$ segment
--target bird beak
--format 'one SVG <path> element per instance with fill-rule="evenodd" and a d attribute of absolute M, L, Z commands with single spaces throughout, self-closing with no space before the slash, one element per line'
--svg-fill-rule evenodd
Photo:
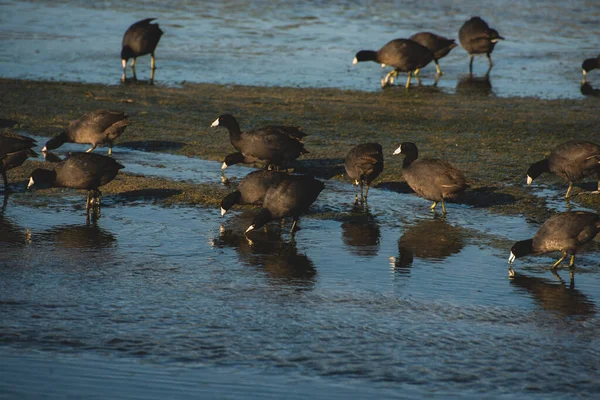
<path fill-rule="evenodd" d="M 228 166 L 224 161 L 221 167 L 221 170 L 225 170 Z"/>
<path fill-rule="evenodd" d="M 249 226 L 245 232 L 246 233 L 247 233 L 255 229 L 255 227 L 256 226 L 253 225 Z"/>
<path fill-rule="evenodd" d="M 47 152 L 47 148 L 45 145 L 42 150 L 41 151 L 41 152 L 46 153 Z"/>
<path fill-rule="evenodd" d="M 127 61 L 124 59 L 122 59 L 122 67 L 124 71 L 126 68 Z"/>
<path fill-rule="evenodd" d="M 355 57 L 352 62 L 352 65 L 356 65 L 358 63 L 358 59 Z"/>
<path fill-rule="evenodd" d="M 29 184 L 28 182 L 27 189 L 28 189 L 32 186 L 34 185 L 34 181 L 32 177 L 30 177 Z"/>
<path fill-rule="evenodd" d="M 508 260 L 508 263 L 511 264 L 515 261 L 516 257 L 511 251 L 510 256 Z"/>
<path fill-rule="evenodd" d="M 219 126 L 219 118 L 217 118 L 211 125 L 211 127 L 214 127 Z"/>
<path fill-rule="evenodd" d="M 397 155 L 401 153 L 401 146 L 399 146 L 393 153 L 393 155 Z"/>
<path fill-rule="evenodd" d="M 385 62 L 384 64 L 383 62 L 381 65 L 381 68 L 385 68 L 386 66 Z"/>
<path fill-rule="evenodd" d="M 221 217 L 222 217 L 226 214 L 227 210 L 221 207 Z"/>
<path fill-rule="evenodd" d="M 532 183 L 533 179 L 528 175 L 527 174 L 527 178 L 526 182 L 528 186 L 529 185 Z"/>

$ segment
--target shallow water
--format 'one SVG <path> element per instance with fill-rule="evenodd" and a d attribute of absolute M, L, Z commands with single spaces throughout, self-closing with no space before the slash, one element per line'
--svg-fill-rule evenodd
<path fill-rule="evenodd" d="M 371 91 L 378 90 L 384 71 L 375 62 L 350 65 L 355 53 L 362 49 L 377 49 L 390 40 L 426 30 L 457 39 L 459 27 L 471 16 L 480 15 L 507 39 L 497 45 L 492 55 L 495 65 L 488 79 L 484 78 L 488 63 L 485 57 L 476 57 L 473 80 L 468 77 L 468 54 L 461 48 L 456 48 L 440 62 L 445 74 L 434 87 L 434 68 L 429 66 L 423 70 L 423 85 L 445 92 L 505 96 L 532 96 L 546 98 L 580 98 L 586 95 L 597 95 L 600 79 L 596 70 L 590 73 L 588 86 L 580 87 L 582 60 L 598 55 L 598 20 L 600 16 L 600 3 L 593 1 L 543 2 L 477 2 L 466 0 L 452 2 L 432 1 L 425 3 L 417 1 L 341 2 L 311 1 L 288 2 L 266 1 L 178 1 L 175 6 L 171 3 L 135 0 L 125 2 L 51 1 L 3 1 L 0 16 L 0 76 L 33 79 L 47 79 L 118 84 L 121 75 L 120 48 L 123 33 L 132 22 L 149 17 L 156 17 L 165 33 L 158 47 L 156 84 L 177 85 L 186 82 L 279 86 L 330 87 Z M 148 81 L 150 60 L 147 56 L 139 59 L 137 65 L 138 79 Z"/>
<path fill-rule="evenodd" d="M 510 398 L 555 398 L 590 395 L 600 391 L 598 380 L 600 274 L 598 249 L 578 256 L 574 286 L 570 286 L 568 271 L 558 271 L 563 281 L 549 273 L 552 257 L 517 259 L 515 279 L 508 279 L 507 252 L 514 240 L 530 237 L 538 228 L 521 217 L 503 216 L 463 204 L 449 204 L 446 218 L 428 211 L 429 203 L 413 195 L 372 188 L 368 213 L 352 207 L 356 188 L 347 183 L 330 181 L 308 215 L 300 220 L 301 229 L 293 239 L 288 232 L 291 224 L 272 224 L 246 238 L 243 234 L 254 212 L 235 208 L 222 219 L 217 208 L 183 206 L 164 209 L 148 200 L 104 195 L 102 217 L 86 224 L 83 193 L 65 190 L 64 197 L 44 195 L 44 191 L 24 192 L 20 186 L 0 212 L 0 366 L 0 379 L 9 398 L 62 397 L 66 392 L 92 397 L 154 398 L 208 396 L 238 398 L 247 397 L 336 398 L 448 396 Z M 113 154 L 131 172 L 192 181 L 221 181 L 220 163 L 117 147 Z M 226 172 L 233 181 L 251 170 L 237 165 Z M 545 195 L 559 195 L 563 188 L 543 188 Z M 81 146 L 67 144 L 58 155 Z"/>

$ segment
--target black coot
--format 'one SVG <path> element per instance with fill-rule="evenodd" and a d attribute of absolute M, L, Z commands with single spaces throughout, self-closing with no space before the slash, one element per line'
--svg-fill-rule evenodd
<path fill-rule="evenodd" d="M 488 24 L 482 19 L 480 17 L 476 16 L 465 22 L 459 30 L 459 39 L 461 46 L 470 54 L 470 60 L 469 69 L 472 73 L 473 56 L 476 54 L 486 54 L 489 62 L 489 69 L 491 69 L 493 65 L 491 54 L 497 42 L 505 39 L 494 29 L 490 28 Z"/>
<path fill-rule="evenodd" d="M 348 175 L 355 183 L 356 185 L 360 185 L 360 198 L 363 199 L 363 183 L 367 186 L 364 200 L 368 198 L 368 193 L 371 182 L 376 179 L 383 170 L 384 164 L 382 146 L 377 143 L 364 143 L 353 147 L 348 153 L 345 159 L 345 168 Z"/>
<path fill-rule="evenodd" d="M 596 58 L 592 58 L 584 60 L 582 64 L 583 80 L 583 82 L 586 82 L 587 78 L 587 73 L 594 69 L 596 69 L 600 67 L 600 56 L 599 54 Z"/>
<path fill-rule="evenodd" d="M 577 140 L 572 140 L 561 144 L 554 148 L 547 158 L 534 163 L 530 166 L 527 172 L 527 184 L 530 185 L 532 181 L 545 172 L 549 172 L 559 176 L 569 183 L 569 186 L 565 198 L 569 198 L 574 182 L 579 180 L 586 176 L 596 173 L 598 177 L 598 190 L 600 190 L 600 146 L 587 141 Z"/>
<path fill-rule="evenodd" d="M 32 172 L 28 186 L 28 188 L 34 185 L 44 188 L 53 187 L 60 187 L 78 189 L 88 189 L 88 193 L 86 203 L 86 211 L 89 215 L 90 206 L 100 206 L 100 199 L 101 193 L 98 188 L 108 183 L 114 179 L 120 169 L 125 167 L 110 157 L 92 153 L 74 153 L 70 157 L 63 161 L 56 164 L 54 170 L 37 169 Z"/>
<path fill-rule="evenodd" d="M 267 166 L 271 166 L 277 169 L 282 166 L 286 166 L 293 161 L 297 159 L 300 155 L 308 153 L 301 140 L 306 134 L 297 127 L 289 126 L 279 126 L 271 125 L 242 132 L 236 119 L 231 114 L 224 114 L 215 120 L 210 127 L 223 126 L 228 129 L 231 143 L 235 149 L 239 151 L 243 156 L 243 160 L 258 160 L 265 161 Z M 238 160 L 242 159 L 238 155 Z"/>
<path fill-rule="evenodd" d="M 297 222 L 301 214 L 305 213 L 314 202 L 325 186 L 321 181 L 309 176 L 297 176 L 291 175 L 290 178 L 284 180 L 277 186 L 269 189 L 266 194 L 263 203 L 263 207 L 256 216 L 246 233 L 263 226 L 270 221 L 287 217 L 293 217 L 293 224 L 290 232 L 294 233 Z"/>
<path fill-rule="evenodd" d="M 444 160 L 429 158 L 424 158 L 418 159 L 418 151 L 415 143 L 404 142 L 395 150 L 393 154 L 405 154 L 402 170 L 402 174 L 408 185 L 421 197 L 434 202 L 430 208 L 434 210 L 438 202 L 442 203 L 442 212 L 446 214 L 445 199 L 453 199 L 466 190 L 468 186 L 466 179 L 463 173 Z"/>
<path fill-rule="evenodd" d="M 284 179 L 289 176 L 283 172 L 259 170 L 261 171 L 254 171 L 245 176 L 240 182 L 236 190 L 223 198 L 220 204 L 221 210 L 221 216 L 224 216 L 227 211 L 236 204 L 244 204 L 261 205 L 268 189 L 276 186 Z"/>
<path fill-rule="evenodd" d="M 36 141 L 34 139 L 11 132 L 0 132 L 0 171 L 4 183 L 5 193 L 9 191 L 6 172 L 21 165 L 27 158 L 39 156 L 31 149 L 36 145 Z"/>
<path fill-rule="evenodd" d="M 449 39 L 445 37 L 429 32 L 419 32 L 408 38 L 426 47 L 435 54 L 435 59 L 439 61 L 439 60 L 447 55 L 453 48 L 457 47 L 457 44 L 455 43 L 455 39 Z M 437 74 L 441 76 L 442 72 L 438 63 L 436 63 Z"/>
<path fill-rule="evenodd" d="M 66 130 L 48 141 L 42 151 L 43 152 L 55 149 L 67 142 L 71 143 L 90 144 L 92 147 L 86 151 L 91 152 L 99 145 L 109 145 L 108 155 L 112 155 L 112 148 L 114 140 L 120 137 L 129 123 L 127 119 L 128 117 L 125 113 L 113 110 L 100 109 L 86 113 L 76 120 L 70 122 Z"/>
<path fill-rule="evenodd" d="M 225 157 L 222 165 L 220 170 L 224 170 L 230 166 L 241 163 L 244 164 L 252 164 L 261 160 L 252 157 L 248 157 L 244 156 L 241 152 L 236 152 L 229 154 Z"/>
<path fill-rule="evenodd" d="M 575 255 L 580 247 L 593 240 L 600 231 L 600 216 L 594 213 L 581 211 L 559 213 L 549 218 L 540 228 L 533 238 L 516 242 L 512 247 L 508 263 L 512 264 L 516 258 L 531 254 L 536 255 L 557 251 L 562 252 L 562 257 L 552 265 L 552 269 L 556 268 L 570 253 L 571 255 L 569 266 L 573 266 Z"/>
<path fill-rule="evenodd" d="M 136 58 L 147 54 L 151 54 L 151 64 L 152 76 L 155 69 L 155 56 L 154 52 L 163 33 L 158 24 L 151 24 L 151 22 L 157 18 L 149 18 L 139 21 L 133 24 L 128 28 L 123 37 L 121 55 L 123 70 L 123 75 L 122 79 L 125 80 L 126 66 L 128 60 L 132 58 L 131 66 L 133 71 L 135 71 L 135 66 Z"/>
<path fill-rule="evenodd" d="M 433 52 L 426 47 L 410 39 L 396 39 L 389 42 L 377 51 L 367 50 L 362 50 L 357 53 L 352 63 L 354 65 L 359 62 L 368 61 L 373 61 L 385 66 L 389 66 L 395 69 L 389 73 L 381 81 L 382 87 L 392 84 L 399 72 L 408 72 L 408 77 L 405 87 L 409 88 L 412 73 L 418 74 L 420 68 L 424 67 L 433 60 L 437 66 L 437 61 Z"/>

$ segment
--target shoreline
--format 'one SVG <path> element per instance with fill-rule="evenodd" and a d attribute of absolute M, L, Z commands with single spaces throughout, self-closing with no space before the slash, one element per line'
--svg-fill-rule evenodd
<path fill-rule="evenodd" d="M 534 195 L 535 190 L 525 186 L 525 172 L 530 164 L 545 157 L 554 146 L 571 139 L 595 140 L 598 99 L 570 99 L 548 100 L 533 98 L 499 98 L 478 94 L 446 94 L 431 87 L 415 87 L 406 92 L 402 86 L 376 92 L 321 89 L 204 84 L 186 84 L 176 88 L 137 83 L 114 86 L 54 81 L 35 81 L 0 78 L 0 89 L 5 94 L 0 109 L 0 118 L 18 122 L 11 130 L 28 135 L 53 136 L 86 111 L 101 108 L 119 109 L 130 115 L 130 125 L 114 147 L 117 159 L 119 146 L 218 161 L 233 150 L 225 128 L 210 128 L 210 124 L 221 114 L 230 113 L 238 120 L 242 130 L 269 124 L 297 125 L 310 135 L 303 140 L 310 153 L 299 158 L 295 167 L 296 172 L 313 174 L 322 179 L 341 179 L 347 181 L 342 161 L 350 147 L 361 142 L 376 141 L 384 147 L 385 170 L 372 186 L 400 192 L 409 191 L 401 176 L 402 156 L 391 156 L 392 151 L 402 142 L 411 141 L 417 144 L 420 156 L 443 158 L 463 171 L 472 185 L 460 202 L 506 214 L 523 214 L 540 222 L 551 213 L 545 199 Z M 217 182 L 196 184 L 128 174 L 126 170 L 114 182 L 103 187 L 104 193 L 122 195 L 131 191 L 178 190 L 179 194 L 168 197 L 168 204 L 182 203 L 216 205 L 230 189 Z M 600 196 L 586 192 L 595 189 L 593 176 L 575 185 L 572 205 L 600 210 Z M 42 162 L 29 159 L 23 166 L 9 172 L 9 180 L 12 184 L 26 180 L 29 173 Z M 560 178 L 544 174 L 532 186 L 550 186 L 563 196 L 567 186 Z"/>

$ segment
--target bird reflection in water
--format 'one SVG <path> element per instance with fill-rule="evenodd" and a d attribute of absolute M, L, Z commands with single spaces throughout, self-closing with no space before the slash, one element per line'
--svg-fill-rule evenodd
<path fill-rule="evenodd" d="M 392 257 L 391 259 L 394 270 L 401 273 L 407 273 L 415 258 L 430 260 L 434 262 L 439 262 L 448 257 L 461 251 L 465 244 L 464 235 L 462 229 L 451 225 L 446 222 L 445 217 L 436 215 L 432 220 L 426 219 L 417 221 L 414 225 L 408 226 L 403 234 L 398 241 L 399 258 Z"/>
<path fill-rule="evenodd" d="M 109 248 L 115 245 L 117 241 L 114 235 L 108 231 L 100 227 L 94 222 L 87 222 L 86 224 L 80 225 L 64 225 L 52 228 L 40 234 L 39 240 L 48 242 L 53 244 L 59 248 L 70 249 L 98 249 Z"/>
<path fill-rule="evenodd" d="M 28 244 L 31 242 L 31 233 L 28 228 L 24 228 L 13 222 L 11 218 L 5 216 L 6 206 L 7 208 L 8 197 L 4 196 L 2 206 L 0 210 L 0 243 L 2 243 L 3 249 L 3 253 L 6 253 L 6 249 L 4 246 L 10 247 L 8 246 L 15 245 L 20 246 Z"/>
<path fill-rule="evenodd" d="M 580 87 L 580 91 L 582 95 L 587 96 L 596 97 L 600 97 L 600 89 L 597 89 L 592 86 L 589 82 L 585 81 L 583 81 Z"/>
<path fill-rule="evenodd" d="M 341 225 L 343 241 L 350 252 L 354 255 L 365 257 L 372 257 L 377 255 L 379 251 L 381 233 L 379 225 L 374 216 L 369 212 L 369 208 L 365 205 L 364 207 L 359 204 L 355 204 L 350 213 Z"/>
<path fill-rule="evenodd" d="M 478 77 L 471 74 L 465 75 L 459 78 L 456 88 L 456 93 L 466 95 L 485 95 L 483 96 L 493 95 L 492 85 L 490 79 L 489 70 L 484 76 Z"/>
<path fill-rule="evenodd" d="M 584 294 L 575 288 L 573 275 L 571 273 L 571 278 L 568 286 L 558 274 L 552 271 L 558 281 L 551 281 L 547 279 L 530 276 L 518 273 L 513 271 L 509 271 L 510 280 L 510 284 L 521 290 L 526 291 L 541 308 L 554 314 L 561 316 L 567 316 L 588 317 L 594 315 L 596 311 L 594 303 Z"/>
<path fill-rule="evenodd" d="M 212 239 L 211 244 L 215 247 L 227 247 L 234 248 L 238 254 L 240 262 L 247 265 L 263 268 L 269 278 L 269 282 L 280 285 L 288 285 L 296 288 L 311 289 L 314 285 L 317 272 L 312 261 L 304 254 L 298 251 L 295 240 L 285 242 L 282 238 L 282 230 L 280 226 L 270 226 L 268 230 L 261 229 L 254 232 L 251 238 L 244 234 L 244 227 L 248 225 L 248 221 L 252 221 L 254 213 L 246 212 L 232 217 L 227 221 L 227 225 L 221 225 L 218 237 Z"/>

